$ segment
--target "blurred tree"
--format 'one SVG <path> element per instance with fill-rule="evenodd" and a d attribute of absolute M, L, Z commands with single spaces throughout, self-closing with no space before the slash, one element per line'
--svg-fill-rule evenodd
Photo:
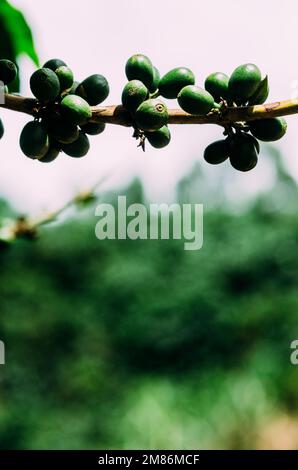
<path fill-rule="evenodd" d="M 5 448 L 62 448 L 168 447 L 191 446 L 195 439 L 204 446 L 242 447 L 254 445 L 260 423 L 275 411 L 298 412 L 298 402 L 295 387 L 295 372 L 290 362 L 290 342 L 297 337 L 298 222 L 295 215 L 271 212 L 270 217 L 258 207 L 237 216 L 222 210 L 205 213 L 205 243 L 202 251 L 186 252 L 179 240 L 145 241 L 116 240 L 98 241 L 94 235 L 95 219 L 87 217 L 45 230 L 42 237 L 35 243 L 20 241 L 1 254 L 0 288 L 1 300 L 0 335 L 7 347 L 7 365 L 0 370 L 0 447 Z M 143 200 L 141 185 L 135 182 L 126 193 L 130 202 Z M 181 430 L 181 422 L 189 423 Z"/>

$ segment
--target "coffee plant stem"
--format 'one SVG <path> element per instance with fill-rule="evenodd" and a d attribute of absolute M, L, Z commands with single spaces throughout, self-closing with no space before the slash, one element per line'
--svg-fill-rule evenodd
<path fill-rule="evenodd" d="M 236 122 L 246 122 L 252 120 L 284 116 L 294 114 L 298 114 L 298 99 L 292 99 L 270 103 L 266 103 L 261 105 L 232 107 L 223 108 L 221 111 L 215 110 L 207 115 L 191 115 L 179 109 L 169 109 L 169 124 L 215 124 L 223 126 Z M 120 105 L 114 106 L 105 106 L 92 108 L 92 116 L 90 122 L 114 124 L 129 127 L 133 125 L 130 114 Z M 34 99 L 11 94 L 5 94 L 5 102 L 0 107 L 36 116 L 40 107 L 38 101 Z"/>
<path fill-rule="evenodd" d="M 261 105 L 223 108 L 221 112 L 217 110 L 206 115 L 191 115 L 179 109 L 169 109 L 169 124 L 215 124 L 225 126 L 230 123 L 239 122 L 245 122 L 257 119 L 271 118 L 289 115 L 298 113 L 298 99 L 293 99 L 270 103 L 266 103 Z M 121 105 L 117 106 L 110 106 L 98 108 L 93 108 L 91 121 L 96 122 L 103 122 L 127 126 L 132 125 L 131 120 L 127 112 Z"/>
<path fill-rule="evenodd" d="M 22 112 L 30 115 L 34 115 L 37 112 L 38 108 L 38 102 L 36 99 L 32 98 L 27 98 L 14 94 L 5 94 L 4 97 L 4 103 L 1 103 L 0 106 L 2 108 L 8 109 L 13 111 Z"/>

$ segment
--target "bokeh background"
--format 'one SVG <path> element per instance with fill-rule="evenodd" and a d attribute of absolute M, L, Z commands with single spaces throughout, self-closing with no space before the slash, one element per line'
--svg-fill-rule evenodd
<path fill-rule="evenodd" d="M 250 174 L 240 174 L 226 164 L 210 168 L 202 159 L 204 147 L 221 135 L 216 126 L 172 126 L 172 145 L 160 151 L 148 148 L 144 154 L 136 147 L 130 130 L 109 125 L 103 135 L 93 139 L 89 156 L 78 160 L 63 156 L 47 166 L 25 158 L 18 147 L 18 136 L 28 117 L 1 109 L 6 128 L 5 138 L 1 141 L 0 204 L 1 220 L 22 213 L 37 214 L 64 204 L 72 195 L 106 177 L 99 191 L 99 201 L 116 203 L 118 194 L 127 195 L 130 202 L 188 202 L 204 204 L 204 247 L 198 252 L 185 252 L 181 241 L 98 241 L 95 237 L 94 207 L 69 211 L 61 221 L 43 229 L 37 241 L 20 240 L 0 253 L 0 337 L 6 344 L 6 366 L 0 366 L 0 448 L 5 449 L 150 449 L 220 448 L 227 449 L 298 448 L 298 368 L 290 363 L 290 343 L 298 337 L 298 259 L 297 116 L 289 116 L 287 137 L 273 145 L 262 144 L 259 164 Z M 121 2 L 85 0 L 83 8 L 68 0 L 15 0 L 10 3 L 22 11 L 31 28 L 39 62 L 58 56 L 67 62 L 79 80 L 94 72 L 107 76 L 111 89 L 108 104 L 118 104 L 125 81 L 124 66 L 128 57 L 137 51 L 147 54 L 162 73 L 180 64 L 194 70 L 199 85 L 209 73 L 219 70 L 229 74 L 239 63 L 254 62 L 270 77 L 270 101 L 298 96 L 297 27 L 298 5 L 291 1 L 251 1 L 248 5 L 230 0 L 202 5 L 196 1 L 170 2 L 125 0 Z M 29 95 L 29 76 L 37 68 L 27 47 L 17 47 L 11 53 L 18 56 L 22 94 Z M 17 36 L 19 17 L 11 31 L 7 27 L 7 1 L 0 1 L 1 34 Z M 7 42 L 1 40 L 3 57 Z"/>

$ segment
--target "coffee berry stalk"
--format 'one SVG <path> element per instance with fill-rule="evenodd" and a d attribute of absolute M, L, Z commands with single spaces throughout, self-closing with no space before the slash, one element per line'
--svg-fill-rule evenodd
<path fill-rule="evenodd" d="M 125 67 L 126 82 L 121 93 L 121 105 L 98 107 L 109 95 L 109 84 L 105 77 L 99 74 L 91 75 L 81 82 L 75 81 L 73 72 L 62 59 L 49 59 L 42 67 L 34 72 L 30 79 L 30 88 L 35 98 L 31 99 L 9 94 L 5 94 L 5 103 L 0 106 L 32 115 L 34 119 L 26 124 L 21 133 L 20 146 L 24 154 L 31 159 L 44 163 L 52 162 L 62 152 L 71 157 L 78 158 L 84 157 L 90 149 L 90 136 L 100 135 L 104 130 L 107 123 L 133 127 L 133 136 L 144 150 L 146 141 L 155 149 L 162 149 L 171 143 L 170 124 L 217 124 L 223 128 L 223 138 L 212 143 L 204 150 L 204 160 L 210 164 L 219 164 L 228 160 L 235 169 L 246 172 L 253 169 L 257 164 L 260 151 L 259 141 L 269 142 L 278 140 L 286 134 L 287 124 L 282 116 L 298 113 L 298 99 L 265 104 L 269 94 L 268 76 L 264 76 L 256 65 L 249 63 L 238 66 L 229 77 L 225 72 L 213 72 L 206 77 L 203 85 L 199 86 L 192 70 L 186 67 L 175 67 L 162 75 L 145 54 L 135 54 L 127 60 Z M 5 87 L 16 77 L 17 68 L 11 61 L 0 60 L 0 79 Z M 179 109 L 169 109 L 166 100 L 177 100 Z M 0 122 L 0 139 L 5 130 Z M 1 91 L 7 93 L 7 88 Z"/>

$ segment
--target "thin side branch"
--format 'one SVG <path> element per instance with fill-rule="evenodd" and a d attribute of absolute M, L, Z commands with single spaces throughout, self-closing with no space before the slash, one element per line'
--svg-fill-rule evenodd
<path fill-rule="evenodd" d="M 84 206 L 95 201 L 98 197 L 97 191 L 100 185 L 106 180 L 109 175 L 107 175 L 98 180 L 95 185 L 74 195 L 75 196 L 52 212 L 47 212 L 36 218 L 20 216 L 15 219 L 8 219 L 0 221 L 0 251 L 1 249 L 1 243 L 9 244 L 19 238 L 34 239 L 38 236 L 39 228 L 45 225 L 53 222 L 57 220 L 61 214 L 71 207 L 83 205 Z"/>
<path fill-rule="evenodd" d="M 223 126 L 235 122 L 245 122 L 257 119 L 262 119 L 298 114 L 298 99 L 293 99 L 260 105 L 237 107 L 229 107 L 222 110 L 221 112 L 215 111 L 203 116 L 195 115 L 191 115 L 179 109 L 169 109 L 169 124 L 215 124 Z M 122 105 L 106 106 L 92 108 L 92 115 L 91 122 L 114 124 L 129 127 L 133 125 L 130 114 L 124 109 Z M 10 94 L 5 94 L 5 103 L 0 104 L 0 107 L 35 116 L 40 106 L 37 100 L 16 95 Z"/>

